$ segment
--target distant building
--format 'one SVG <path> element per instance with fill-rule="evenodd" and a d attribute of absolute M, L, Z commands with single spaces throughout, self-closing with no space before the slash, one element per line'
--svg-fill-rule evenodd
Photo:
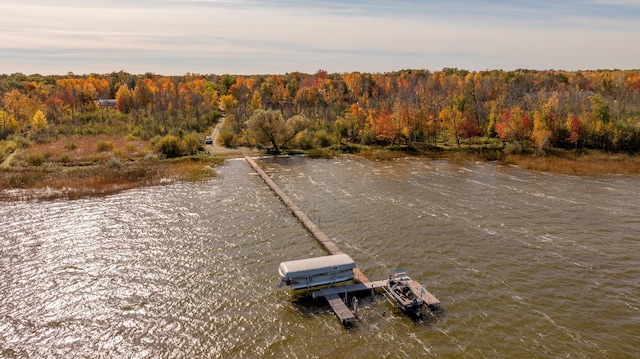
<path fill-rule="evenodd" d="M 114 108 L 114 110 L 117 106 L 117 102 L 116 99 L 100 99 L 96 102 L 98 103 L 98 107 L 103 108 Z"/>

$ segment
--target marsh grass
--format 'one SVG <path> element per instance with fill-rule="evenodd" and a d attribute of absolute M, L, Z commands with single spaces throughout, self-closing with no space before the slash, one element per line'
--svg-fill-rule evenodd
<path fill-rule="evenodd" d="M 125 163 L 116 166 L 108 164 L 103 164 L 98 166 L 78 167 L 63 170 L 44 167 L 23 168 L 4 170 L 0 180 L 0 189 L 4 190 L 13 189 L 31 190 L 33 197 L 46 199 L 61 198 L 78 198 L 95 195 L 106 195 L 129 189 L 153 185 L 165 184 L 180 181 L 201 181 L 217 176 L 213 166 L 220 163 L 213 158 L 210 162 L 186 160 L 173 162 L 165 161 L 144 161 Z"/>
<path fill-rule="evenodd" d="M 558 150 L 552 154 L 545 156 L 517 155 L 509 155 L 505 157 L 504 162 L 510 164 L 516 165 L 526 169 L 562 174 L 585 176 L 594 176 L 598 177 L 614 175 L 636 176 L 640 175 L 640 157 L 623 154 L 612 154 L 593 150 L 581 152 L 576 154 L 572 151 L 564 151 Z"/>
<path fill-rule="evenodd" d="M 66 198 L 77 198 L 94 195 L 105 195 L 132 188 L 169 183 L 177 181 L 201 181 L 217 176 L 213 166 L 222 163 L 224 159 L 208 155 L 192 156 L 169 160 L 161 160 L 151 153 L 148 142 L 126 137 L 104 136 L 86 136 L 77 138 L 52 141 L 45 144 L 35 144 L 21 152 L 15 157 L 11 167 L 0 171 L 0 191 L 19 189 L 29 191 L 28 196 L 41 199 Z M 104 147 L 95 145 L 101 142 L 113 144 L 113 149 L 105 151 Z"/>
<path fill-rule="evenodd" d="M 307 156 L 311 158 L 321 158 L 328 159 L 333 158 L 339 155 L 339 152 L 337 152 L 329 148 L 313 148 L 315 149 L 311 149 L 306 152 Z"/>
<path fill-rule="evenodd" d="M 383 148 L 368 148 L 361 150 L 358 154 L 358 156 L 372 160 L 382 160 L 380 161 L 391 160 L 406 157 L 409 155 L 401 151 L 394 150 Z"/>
<path fill-rule="evenodd" d="M 487 147 L 485 148 L 465 148 L 461 149 L 453 148 L 444 149 L 440 148 L 420 148 L 416 150 L 407 150 L 379 148 L 367 148 L 360 151 L 358 156 L 374 160 L 391 160 L 407 156 L 448 160 L 458 163 L 473 162 L 496 161 L 506 164 L 515 165 L 526 169 L 552 173 L 583 176 L 609 176 L 613 175 L 640 176 L 640 157 L 622 153 L 610 153 L 594 150 L 584 150 L 577 152 L 572 150 L 554 149 L 544 155 L 528 154 L 507 154 L 498 148 Z"/>

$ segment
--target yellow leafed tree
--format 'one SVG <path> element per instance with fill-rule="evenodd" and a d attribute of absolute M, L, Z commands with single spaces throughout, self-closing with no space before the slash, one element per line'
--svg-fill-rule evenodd
<path fill-rule="evenodd" d="M 252 97 L 251 104 L 251 109 L 253 110 L 262 109 L 262 96 L 258 90 L 255 90 Z"/>
<path fill-rule="evenodd" d="M 41 132 L 47 129 L 48 127 L 48 123 L 46 117 L 42 111 L 38 110 L 34 115 L 31 120 L 30 123 L 32 130 L 37 133 Z"/>
<path fill-rule="evenodd" d="M 13 115 L 9 114 L 3 110 L 0 110 L 0 140 L 5 139 L 10 133 L 15 132 L 18 127 L 18 124 Z"/>
<path fill-rule="evenodd" d="M 552 134 L 552 132 L 549 128 L 546 120 L 543 115 L 540 111 L 535 111 L 533 117 L 533 127 L 532 138 L 536 146 L 537 151 L 540 153 L 544 152 L 544 147 L 549 144 L 549 140 Z"/>

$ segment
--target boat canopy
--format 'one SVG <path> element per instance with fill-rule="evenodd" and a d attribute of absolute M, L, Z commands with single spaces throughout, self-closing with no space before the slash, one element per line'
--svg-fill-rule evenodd
<path fill-rule="evenodd" d="M 295 290 L 296 287 L 307 287 L 335 282 L 351 280 L 353 277 L 353 270 L 356 266 L 355 262 L 346 254 L 338 254 L 313 258 L 289 261 L 280 263 L 279 270 L 279 274 L 281 278 L 281 284 L 293 285 Z"/>

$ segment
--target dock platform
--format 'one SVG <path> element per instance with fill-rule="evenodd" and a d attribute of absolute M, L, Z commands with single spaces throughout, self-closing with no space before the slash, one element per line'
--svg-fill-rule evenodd
<path fill-rule="evenodd" d="M 354 313 L 347 306 L 343 299 L 339 295 L 344 294 L 345 298 L 354 293 L 368 290 L 373 292 L 374 290 L 386 286 L 387 282 L 385 279 L 380 281 L 363 283 L 358 283 L 351 285 L 331 287 L 322 289 L 312 292 L 312 298 L 318 298 L 323 297 L 327 300 L 335 314 L 337 315 L 341 322 L 346 327 L 351 327 L 355 318 Z"/>
<path fill-rule="evenodd" d="M 411 280 L 408 285 L 415 289 L 417 293 L 420 293 L 420 299 L 430 308 L 436 308 L 440 306 L 440 301 L 423 286 L 418 282 L 414 280 Z"/>
<path fill-rule="evenodd" d="M 338 294 L 330 294 L 325 296 L 326 301 L 327 300 L 335 314 L 336 314 L 341 322 L 345 327 L 349 327 L 353 326 L 353 322 L 355 318 L 355 316 L 352 311 L 348 308 L 342 299 Z"/>

